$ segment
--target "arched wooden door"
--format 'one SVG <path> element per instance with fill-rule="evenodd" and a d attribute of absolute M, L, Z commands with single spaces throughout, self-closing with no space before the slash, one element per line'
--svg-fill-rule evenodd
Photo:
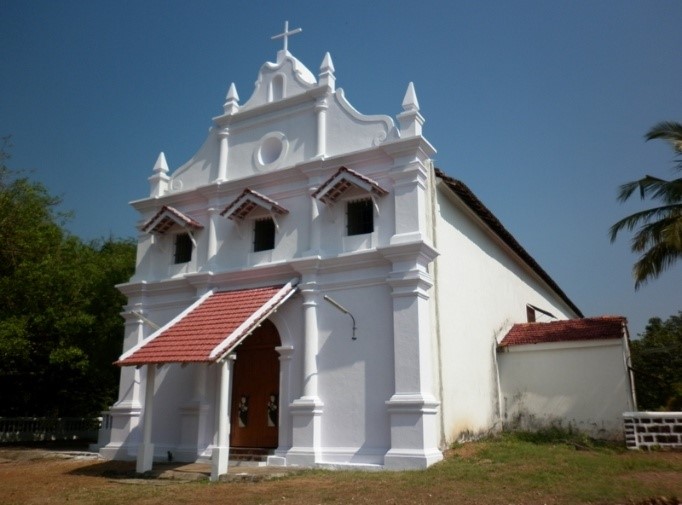
<path fill-rule="evenodd" d="M 267 319 L 237 348 L 233 372 L 230 443 L 231 447 L 270 448 L 278 447 L 279 402 L 279 358 L 275 347 L 280 345 L 280 339 L 276 327 Z"/>

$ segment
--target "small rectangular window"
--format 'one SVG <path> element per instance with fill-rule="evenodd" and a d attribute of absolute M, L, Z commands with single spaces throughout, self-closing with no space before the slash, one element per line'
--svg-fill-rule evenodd
<path fill-rule="evenodd" d="M 265 219 L 259 219 L 254 222 L 254 252 L 269 250 L 274 249 L 275 241 L 275 225 L 272 218 L 267 218 Z"/>
<path fill-rule="evenodd" d="M 192 256 L 192 251 L 193 245 L 190 237 L 188 233 L 182 233 L 175 236 L 175 246 L 174 263 L 177 264 L 186 263 L 190 261 Z"/>
<path fill-rule="evenodd" d="M 366 199 L 351 201 L 347 202 L 347 232 L 348 236 L 372 233 L 374 231 L 373 214 L 373 204 L 371 199 Z"/>

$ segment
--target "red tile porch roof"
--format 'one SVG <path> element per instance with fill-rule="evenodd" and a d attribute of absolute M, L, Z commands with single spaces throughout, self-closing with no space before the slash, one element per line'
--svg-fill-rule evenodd
<path fill-rule="evenodd" d="M 519 345 L 558 342 L 582 341 L 623 338 L 625 332 L 626 318 L 621 316 L 604 316 L 597 317 L 546 322 L 523 323 L 514 325 L 500 343 L 498 347 L 505 347 Z"/>
<path fill-rule="evenodd" d="M 148 364 L 214 362 L 220 359 L 243 340 L 265 319 L 296 292 L 296 281 L 292 281 L 285 285 L 271 286 L 257 288 L 218 292 L 209 292 L 174 319 L 142 342 L 122 355 L 116 363 L 120 366 L 136 366 Z"/>

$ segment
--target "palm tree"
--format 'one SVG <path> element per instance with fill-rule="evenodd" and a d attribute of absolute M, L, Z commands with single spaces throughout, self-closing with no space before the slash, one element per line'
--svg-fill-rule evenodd
<path fill-rule="evenodd" d="M 659 206 L 635 213 L 620 220 L 610 228 L 610 238 L 613 243 L 619 232 L 625 229 L 631 231 L 639 227 L 632 240 L 631 250 L 636 253 L 642 253 L 638 261 L 634 264 L 633 271 L 636 289 L 651 279 L 657 278 L 661 272 L 671 267 L 678 259 L 682 258 L 682 177 L 670 180 L 666 180 L 648 175 L 641 179 L 624 184 L 619 189 L 618 200 L 625 203 L 637 189 L 642 200 L 649 198 L 660 203 Z M 645 136 L 646 140 L 661 139 L 668 141 L 677 155 L 675 161 L 675 171 L 682 173 L 682 123 L 672 122 L 661 122 L 648 131 Z"/>

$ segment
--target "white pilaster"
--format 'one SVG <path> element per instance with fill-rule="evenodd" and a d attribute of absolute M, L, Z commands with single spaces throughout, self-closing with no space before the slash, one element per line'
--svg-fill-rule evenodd
<path fill-rule="evenodd" d="M 316 255 L 320 253 L 321 247 L 321 227 L 322 225 L 320 221 L 320 202 L 315 198 L 310 198 L 311 211 L 310 232 L 310 246 L 307 255 Z M 311 188 L 311 194 L 318 189 L 316 186 Z"/>
<path fill-rule="evenodd" d="M 323 404 L 318 395 L 318 378 L 317 355 L 319 349 L 317 311 L 319 296 L 319 289 L 314 279 L 308 278 L 306 282 L 299 285 L 299 289 L 303 297 L 304 323 L 303 396 L 291 403 L 289 407 L 292 417 L 292 447 L 287 454 L 287 461 L 292 464 L 310 466 L 318 461 L 321 444 L 321 420 Z"/>
<path fill-rule="evenodd" d="M 153 465 L 154 450 L 154 446 L 151 442 L 153 415 L 153 401 L 155 386 L 155 377 L 156 365 L 152 364 L 145 365 L 146 371 L 145 395 L 142 413 L 142 424 L 143 434 L 142 441 L 138 448 L 136 468 L 136 473 L 144 473 L 151 470 Z"/>
<path fill-rule="evenodd" d="M 428 265 L 436 256 L 436 251 L 424 242 L 398 248 L 387 254 L 394 266 L 387 280 L 392 291 L 393 313 L 395 394 L 386 403 L 390 418 L 391 448 L 385 456 L 384 467 L 391 469 L 409 469 L 424 468 L 441 459 L 442 455 L 438 448 L 438 401 L 433 394 L 432 376 L 431 327 L 428 292 L 433 283 L 427 269 Z"/>
<path fill-rule="evenodd" d="M 322 158 L 326 155 L 327 121 L 328 101 L 326 97 L 321 97 L 316 101 L 315 110 L 317 121 L 317 148 L 316 157 Z"/>
<path fill-rule="evenodd" d="M 393 173 L 394 180 L 395 218 L 395 233 L 390 240 L 391 245 L 428 241 L 427 216 L 428 211 L 426 190 L 427 186 L 428 170 L 423 161 L 417 158 L 409 158 L 401 162 L 402 166 Z"/>
<path fill-rule="evenodd" d="M 120 371 L 119 386 L 119 396 L 116 402 L 109 411 L 111 418 L 110 429 L 107 445 L 100 448 L 100 454 L 107 459 L 127 459 L 134 458 L 140 441 L 140 435 L 137 429 L 141 421 L 142 404 L 141 399 L 141 370 L 135 367 L 122 367 Z M 121 314 L 125 321 L 125 333 L 123 350 L 127 350 L 136 345 L 144 339 L 146 334 L 145 324 L 142 318 L 130 309 Z M 142 312 L 143 308 L 135 306 L 135 311 Z M 136 434 L 131 436 L 131 432 Z"/>
<path fill-rule="evenodd" d="M 217 181 L 223 181 L 227 180 L 228 149 L 228 144 L 229 130 L 226 128 L 222 128 L 218 134 L 219 139 L 220 143 L 219 150 L 219 157 L 218 168 Z"/>
<path fill-rule="evenodd" d="M 212 454 L 212 466 L 210 480 L 217 481 L 221 475 L 226 474 L 228 470 L 229 452 L 230 416 L 231 387 L 233 366 L 236 356 L 232 354 L 219 363 L 220 368 L 219 377 L 218 398 L 216 416 L 216 444 L 213 449 Z"/>
<path fill-rule="evenodd" d="M 275 452 L 275 456 L 269 456 L 267 459 L 268 466 L 286 466 L 286 455 L 292 444 L 290 435 L 291 431 L 291 417 L 289 414 L 289 405 L 291 401 L 290 393 L 291 389 L 291 361 L 294 350 L 293 346 L 280 346 L 275 348 L 279 354 L 280 368 L 280 383 L 278 437 L 278 447 Z"/>
<path fill-rule="evenodd" d="M 211 266 L 215 263 L 216 257 L 218 250 L 218 234 L 217 230 L 220 218 L 219 212 L 222 210 L 214 205 L 208 208 L 209 218 L 209 222 L 207 242 L 207 252 L 206 265 Z"/>
<path fill-rule="evenodd" d="M 318 336 L 317 310 L 319 295 L 319 290 L 315 282 L 311 282 L 299 288 L 303 298 L 305 343 L 304 354 L 303 393 L 303 398 L 317 398 L 318 392 L 318 381 L 317 354 L 319 345 Z"/>

